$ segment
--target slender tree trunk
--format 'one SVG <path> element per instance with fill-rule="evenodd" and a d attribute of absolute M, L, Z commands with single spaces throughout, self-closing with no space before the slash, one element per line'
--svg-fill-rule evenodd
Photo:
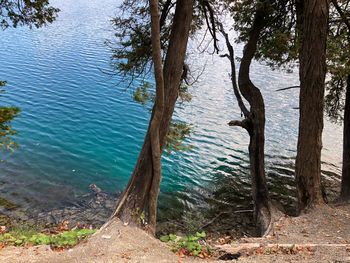
<path fill-rule="evenodd" d="M 272 206 L 270 202 L 266 180 L 264 158 L 265 132 L 265 109 L 263 97 L 260 91 L 250 80 L 250 66 L 256 51 L 260 33 L 266 24 L 265 15 L 264 11 L 258 10 L 255 16 L 255 19 L 250 32 L 249 39 L 244 49 L 243 55 L 240 66 L 238 80 L 240 90 L 243 96 L 250 103 L 250 113 L 247 118 L 248 122 L 247 129 L 250 136 L 249 150 L 250 164 L 250 171 L 252 183 L 252 194 L 254 205 L 254 212 L 255 222 L 257 222 L 257 228 L 260 233 L 258 234 L 264 234 L 270 227 L 272 219 Z"/>
<path fill-rule="evenodd" d="M 193 8 L 193 0 L 178 0 L 176 6 L 171 35 L 164 65 L 163 73 L 164 79 L 164 109 L 160 125 L 159 135 L 160 147 L 163 148 L 177 98 L 187 46 L 192 18 Z M 152 151 L 150 133 L 150 128 L 147 133 L 137 162 L 131 177 L 127 186 L 118 202 L 116 209 L 112 217 L 119 217 L 122 221 L 137 225 L 140 214 L 148 207 L 149 196 L 152 184 L 152 182 L 154 187 L 158 182 L 153 182 Z"/>
<path fill-rule="evenodd" d="M 345 101 L 344 121 L 343 126 L 344 124 L 343 137 L 343 165 L 342 172 L 341 193 L 340 198 L 345 201 L 349 201 L 350 199 L 350 73 L 347 78 L 346 100 Z"/>
<path fill-rule="evenodd" d="M 152 155 L 152 166 L 153 176 L 150 189 L 148 204 L 148 221 L 151 233 L 155 234 L 156 227 L 157 205 L 161 176 L 161 150 L 159 136 L 160 126 L 164 108 L 164 88 L 163 69 L 161 53 L 160 32 L 160 18 L 158 4 L 159 6 L 158 0 L 150 0 L 151 26 L 152 50 L 156 84 L 156 95 L 154 109 L 149 131 L 150 135 Z"/>
<path fill-rule="evenodd" d="M 219 23 L 219 29 L 225 37 L 228 54 L 224 56 L 229 59 L 231 63 L 231 79 L 235 96 L 236 96 L 239 106 L 245 118 L 243 121 L 233 121 L 229 122 L 229 126 L 240 126 L 246 129 L 250 136 L 249 150 L 250 164 L 250 170 L 252 185 L 252 195 L 254 207 L 254 219 L 256 223 L 258 234 L 265 236 L 271 231 L 274 222 L 283 214 L 271 204 L 266 180 L 264 158 L 265 134 L 265 107 L 263 97 L 259 89 L 254 85 L 250 79 L 250 69 L 251 63 L 254 58 L 256 52 L 260 34 L 267 23 L 266 16 L 266 9 L 263 4 L 257 10 L 251 27 L 249 33 L 248 41 L 244 48 L 243 55 L 239 69 L 238 84 L 236 82 L 236 75 L 234 50 L 229 40 L 228 34 L 224 30 L 223 25 Z M 251 110 L 248 110 L 240 94 L 248 101 Z"/>
<path fill-rule="evenodd" d="M 300 110 L 299 131 L 296 162 L 296 177 L 298 196 L 298 203 L 299 211 L 324 203 L 321 188 L 321 158 L 322 140 L 324 99 L 326 64 L 326 44 L 328 28 L 329 4 L 329 0 L 304 0 L 302 40 L 302 45 L 300 55 Z"/>
<path fill-rule="evenodd" d="M 346 94 L 344 114 L 344 119 L 343 123 L 344 127 L 343 132 L 343 160 L 342 175 L 341 190 L 340 199 L 343 201 L 350 201 L 350 73 L 348 73 L 347 80 Z M 348 40 L 350 43 L 350 22 L 341 7 L 336 0 L 331 0 L 334 6 L 341 18 L 343 23 L 345 24 L 348 30 Z"/>

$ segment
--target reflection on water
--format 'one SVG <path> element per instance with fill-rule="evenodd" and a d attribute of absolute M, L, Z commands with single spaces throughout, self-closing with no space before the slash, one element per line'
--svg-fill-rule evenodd
<path fill-rule="evenodd" d="M 108 62 L 111 54 L 103 43 L 113 35 L 109 19 L 113 16 L 116 4 L 113 0 L 87 1 L 68 1 L 56 0 L 53 4 L 57 5 L 62 11 L 57 22 L 47 27 L 32 31 L 22 28 L 0 32 L 0 79 L 9 80 L 9 92 L 0 97 L 0 103 L 19 106 L 23 113 L 13 124 L 20 133 L 18 140 L 21 146 L 20 150 L 2 157 L 5 161 L 0 164 L 0 196 L 20 205 L 24 209 L 39 209 L 46 210 L 69 205 L 77 202 L 82 194 L 87 193 L 89 184 L 94 183 L 106 191 L 111 192 L 122 189 L 127 182 L 137 158 L 147 126 L 149 113 L 145 108 L 132 101 L 130 91 L 124 91 L 125 86 L 117 76 L 111 77 L 101 72 L 109 67 Z M 206 64 L 205 72 L 192 90 L 193 102 L 179 105 L 174 118 L 193 124 L 194 131 L 187 142 L 193 146 L 193 150 L 164 156 L 163 177 L 160 201 L 160 220 L 175 219 L 201 210 L 214 211 L 218 209 L 251 210 L 249 168 L 247 149 L 249 138 L 243 129 L 230 127 L 226 124 L 231 120 L 240 118 L 240 112 L 234 98 L 228 74 L 229 66 L 226 60 L 208 55 L 193 53 L 188 59 L 198 67 Z M 298 105 L 298 89 L 276 93 L 276 89 L 298 84 L 297 73 L 285 74 L 255 63 L 252 69 L 252 80 L 262 90 L 266 103 L 266 169 L 273 197 L 281 202 L 288 209 L 294 207 L 295 201 L 293 179 L 298 120 L 298 111 L 292 109 Z M 326 121 L 324 135 L 323 166 L 324 176 L 328 181 L 339 181 L 341 158 L 341 128 Z M 194 50 L 197 43 L 193 38 L 190 49 Z"/>

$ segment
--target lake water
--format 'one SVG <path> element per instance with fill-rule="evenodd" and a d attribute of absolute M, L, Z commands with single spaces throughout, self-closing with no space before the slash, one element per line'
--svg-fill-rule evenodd
<path fill-rule="evenodd" d="M 0 105 L 14 105 L 21 108 L 22 113 L 12 124 L 19 133 L 16 139 L 21 147 L 12 154 L 1 153 L 0 174 L 0 196 L 20 205 L 25 210 L 47 210 L 64 206 L 77 201 L 81 195 L 89 191 L 89 184 L 94 183 L 107 192 L 121 191 L 125 186 L 131 173 L 143 141 L 149 118 L 149 111 L 132 100 L 132 90 L 125 90 L 127 86 L 118 76 L 110 76 L 102 71 L 110 70 L 109 59 L 111 54 L 104 41 L 113 37 L 113 31 L 110 20 L 115 13 L 117 3 L 111 0 L 71 1 L 56 0 L 52 3 L 61 9 L 58 20 L 51 25 L 40 29 L 30 30 L 26 28 L 10 29 L 0 32 L 0 79 L 8 81 L 7 93 L 0 97 Z M 187 141 L 194 149 L 164 156 L 162 189 L 160 198 L 161 216 L 165 217 L 176 208 L 198 209 L 207 207 L 207 201 L 244 208 L 249 198 L 248 156 L 247 151 L 248 137 L 243 129 L 228 127 L 227 122 L 241 117 L 228 76 L 229 66 L 226 60 L 194 51 L 199 40 L 193 39 L 189 49 L 193 51 L 189 58 L 193 68 L 198 70 L 205 64 L 205 69 L 199 80 L 190 90 L 193 95 L 192 102 L 178 105 L 175 118 L 193 125 L 193 132 Z M 298 106 L 298 89 L 276 93 L 276 89 L 298 84 L 298 73 L 288 74 L 275 71 L 256 63 L 252 70 L 252 78 L 257 86 L 261 88 L 266 101 L 266 168 L 273 195 L 289 206 L 295 201 L 287 196 L 293 195 L 292 181 L 297 137 L 298 111 L 293 108 Z M 330 180 L 339 181 L 341 164 L 342 130 L 340 126 L 326 122 L 324 136 L 323 163 L 324 174 Z M 230 193 L 229 199 L 223 192 Z"/>

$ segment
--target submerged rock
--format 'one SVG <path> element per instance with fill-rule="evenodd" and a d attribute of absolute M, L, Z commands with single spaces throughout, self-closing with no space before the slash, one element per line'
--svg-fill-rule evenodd
<path fill-rule="evenodd" d="M 48 211 L 27 211 L 29 218 L 29 222 L 36 224 L 48 226 L 53 225 L 58 225 L 65 221 L 69 221 L 69 227 L 73 227 L 79 225 L 88 225 L 97 228 L 103 225 L 109 218 L 113 211 L 118 198 L 118 194 L 111 194 L 103 191 L 93 183 L 90 186 L 91 193 L 83 195 L 80 197 L 78 202 L 63 207 Z"/>

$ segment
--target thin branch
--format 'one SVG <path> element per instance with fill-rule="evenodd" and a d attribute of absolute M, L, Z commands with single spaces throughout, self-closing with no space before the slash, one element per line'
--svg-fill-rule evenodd
<path fill-rule="evenodd" d="M 301 87 L 299 86 L 292 86 L 288 87 L 275 90 L 277 91 L 282 91 L 292 89 L 296 89 Z"/>
<path fill-rule="evenodd" d="M 339 14 L 342 19 L 342 20 L 346 25 L 349 31 L 350 31 L 350 22 L 349 20 L 346 16 L 341 8 L 338 3 L 337 0 L 331 0 L 331 1 Z"/>
<path fill-rule="evenodd" d="M 206 0 L 202 2 L 202 4 L 204 15 L 206 22 L 208 28 L 214 42 L 214 53 L 216 50 L 217 54 L 219 51 L 218 44 L 218 40 L 216 36 L 216 27 L 214 15 L 214 11 L 211 6 L 209 2 Z M 208 18 L 207 12 L 209 12 L 209 16 Z"/>
<path fill-rule="evenodd" d="M 160 23 L 159 22 L 161 30 L 164 26 L 166 22 L 166 19 L 168 15 L 170 10 L 174 5 L 172 2 L 172 0 L 167 0 L 165 3 L 161 12 Z"/>
<path fill-rule="evenodd" d="M 225 54 L 221 56 L 226 57 L 230 60 L 231 66 L 231 80 L 234 92 L 235 95 L 238 102 L 238 104 L 243 114 L 246 118 L 250 115 L 250 112 L 245 105 L 237 84 L 236 71 L 235 60 L 234 55 L 234 51 L 233 47 L 230 42 L 228 34 L 226 33 L 222 24 L 223 23 L 218 23 L 219 29 L 225 39 L 227 48 L 229 52 L 229 54 Z"/>
<path fill-rule="evenodd" d="M 220 212 L 219 214 L 208 222 L 201 226 L 200 229 L 203 229 L 209 226 L 210 225 L 220 217 L 225 214 L 229 214 L 229 212 Z"/>

